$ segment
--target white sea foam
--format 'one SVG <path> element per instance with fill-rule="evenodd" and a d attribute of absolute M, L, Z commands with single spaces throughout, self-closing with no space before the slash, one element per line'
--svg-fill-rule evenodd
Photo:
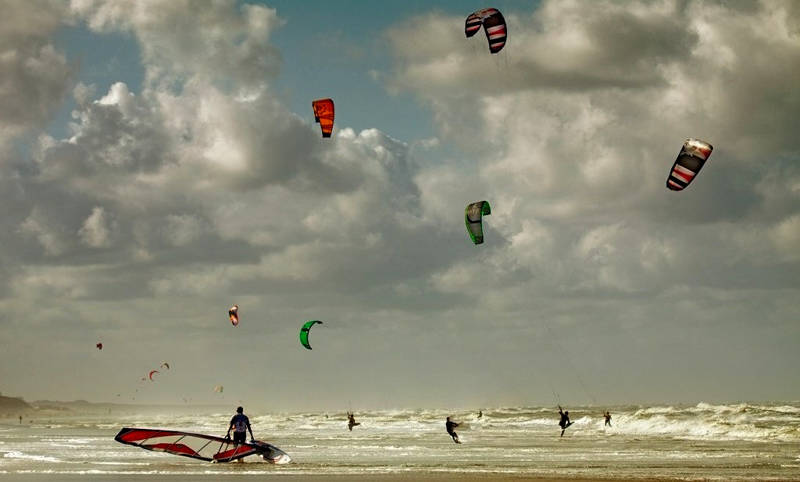
<path fill-rule="evenodd" d="M 213 480 L 221 475 L 266 474 L 339 474 L 440 472 L 445 473 L 503 473 L 545 476 L 574 476 L 683 477 L 682 467 L 690 467 L 694 477 L 713 478 L 723 471 L 728 479 L 800 479 L 795 467 L 800 463 L 800 405 L 759 403 L 712 404 L 702 403 L 685 406 L 607 407 L 612 413 L 612 427 L 605 427 L 598 407 L 568 407 L 574 423 L 561 438 L 557 411 L 547 407 L 521 407 L 483 408 L 483 418 L 477 419 L 477 410 L 455 411 L 441 409 L 360 411 L 355 414 L 361 425 L 348 432 L 344 412 L 312 413 L 250 414 L 256 437 L 274 443 L 295 458 L 295 463 L 279 467 L 265 465 L 257 458 L 234 467 L 223 464 L 211 466 L 189 459 L 141 450 L 112 441 L 120 426 L 167 428 L 214 434 L 225 431 L 230 413 L 180 415 L 166 414 L 139 414 L 54 418 L 47 425 L 12 427 L 0 433 L 3 470 L 15 473 L 102 474 L 110 476 L 126 474 L 150 475 L 185 474 Z M 470 425 L 457 430 L 464 444 L 456 445 L 444 431 L 444 420 L 447 415 Z"/>
<path fill-rule="evenodd" d="M 61 462 L 58 458 L 42 455 L 29 454 L 17 451 L 10 451 L 3 454 L 4 458 L 17 459 L 22 459 L 43 462 Z"/>

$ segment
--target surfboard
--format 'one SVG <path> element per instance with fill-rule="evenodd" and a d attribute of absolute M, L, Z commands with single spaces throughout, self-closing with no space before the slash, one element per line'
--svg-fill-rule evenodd
<path fill-rule="evenodd" d="M 260 441 L 253 441 L 252 444 L 265 449 L 261 454 L 263 459 L 269 463 L 281 465 L 290 463 L 292 461 L 291 457 L 280 449 L 268 443 Z"/>

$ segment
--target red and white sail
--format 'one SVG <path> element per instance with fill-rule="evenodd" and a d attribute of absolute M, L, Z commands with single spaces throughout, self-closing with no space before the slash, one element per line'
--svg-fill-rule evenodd
<path fill-rule="evenodd" d="M 247 443 L 234 444 L 232 440 L 213 436 L 178 431 L 140 428 L 122 428 L 114 440 L 124 444 L 136 446 L 143 449 L 168 453 L 213 462 L 228 462 L 252 455 L 261 455 L 266 460 L 272 463 L 281 464 L 290 462 L 291 458 L 278 448 L 264 442 L 254 441 Z"/>

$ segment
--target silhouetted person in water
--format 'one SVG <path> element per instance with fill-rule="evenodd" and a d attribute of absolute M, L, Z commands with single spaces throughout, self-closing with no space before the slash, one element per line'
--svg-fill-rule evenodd
<path fill-rule="evenodd" d="M 233 416 L 229 424 L 229 427 L 225 438 L 229 439 L 231 430 L 234 430 L 234 435 L 233 440 L 234 444 L 246 443 L 246 439 L 247 431 L 249 431 L 252 441 L 254 438 L 248 417 L 243 414 L 243 407 L 239 406 L 236 410 L 237 414 Z"/>
<path fill-rule="evenodd" d="M 22 417 L 20 414 L 19 419 L 19 424 L 23 423 L 22 422 Z"/>
<path fill-rule="evenodd" d="M 559 413 L 561 417 L 559 425 L 562 429 L 561 436 L 562 437 L 567 427 L 569 427 L 572 423 L 569 418 L 569 412 L 563 410 L 559 404 Z"/>
<path fill-rule="evenodd" d="M 609 412 L 607 410 L 604 414 L 605 424 L 605 426 L 607 426 L 611 427 L 611 416 Z"/>
<path fill-rule="evenodd" d="M 479 412 L 477 418 L 482 418 L 483 414 L 482 415 L 482 410 L 479 410 Z"/>
<path fill-rule="evenodd" d="M 360 423 L 356 422 L 354 418 L 354 414 L 348 411 L 347 413 L 348 419 L 348 428 L 351 432 L 354 426 L 360 425 Z"/>
<path fill-rule="evenodd" d="M 454 428 L 458 427 L 459 423 L 451 421 L 450 417 L 446 417 L 446 428 L 447 432 L 452 438 L 455 443 L 459 444 L 461 443 L 456 432 L 455 433 Z"/>

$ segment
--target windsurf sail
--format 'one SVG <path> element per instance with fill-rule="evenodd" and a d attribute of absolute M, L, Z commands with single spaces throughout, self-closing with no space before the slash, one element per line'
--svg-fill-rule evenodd
<path fill-rule="evenodd" d="M 289 463 L 291 459 L 288 454 L 267 443 L 259 441 L 254 441 L 247 443 L 234 444 L 231 439 L 200 434 L 169 430 L 138 428 L 122 428 L 116 436 L 115 441 L 125 444 L 139 447 L 146 450 L 156 451 L 193 458 L 206 461 L 222 463 L 237 460 L 252 455 L 260 455 L 270 463 L 282 464 Z"/>

